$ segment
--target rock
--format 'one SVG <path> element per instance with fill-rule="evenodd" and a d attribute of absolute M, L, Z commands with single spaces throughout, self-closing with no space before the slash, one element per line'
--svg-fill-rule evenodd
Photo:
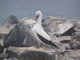
<path fill-rule="evenodd" d="M 67 48 L 65 49 L 70 49 L 70 44 L 69 44 L 71 40 L 71 36 L 61 36 L 57 38 L 59 39 L 58 40 Z"/>
<path fill-rule="evenodd" d="M 56 30 L 58 30 L 58 22 L 56 21 L 47 19 L 47 21 L 46 19 L 43 23 L 44 30 L 49 32 L 55 34 Z"/>
<path fill-rule="evenodd" d="M 28 53 L 33 51 L 34 52 L 35 50 L 35 53 L 38 51 L 44 52 L 49 54 L 53 54 L 48 52 L 54 52 L 54 50 L 45 48 L 41 48 L 33 47 L 8 47 L 6 51 L 7 55 L 8 53 L 10 57 L 11 56 L 18 58 L 22 58 L 23 53 L 26 52 Z M 23 57 L 27 58 L 24 56 L 23 56 Z"/>
<path fill-rule="evenodd" d="M 70 35 L 76 31 L 80 31 L 80 19 L 72 19 L 59 17 L 51 16 L 47 17 L 49 18 L 49 21 L 47 23 L 47 30 L 48 30 L 54 34 L 59 34 L 64 35 L 68 34 L 66 35 Z M 52 21 L 53 19 L 53 24 L 51 23 Z M 55 21 L 55 25 L 54 23 Z M 51 21 L 51 22 L 50 23 L 50 21 Z M 59 23 L 56 23 L 57 22 Z M 49 25 L 48 26 L 48 24 L 49 24 Z M 52 27 L 52 25 L 53 25 L 53 26 Z M 57 27 L 54 27 L 55 26 Z M 51 28 L 48 28 L 49 27 Z M 71 34 L 69 34 L 69 33 L 70 33 Z"/>
<path fill-rule="evenodd" d="M 14 28 L 14 27 L 18 22 L 18 21 L 17 17 L 16 17 L 12 15 L 10 16 L 5 20 L 6 21 L 2 23 L 4 24 L 0 25 L 0 39 L 3 39 L 10 31 L 10 30 Z"/>
<path fill-rule="evenodd" d="M 29 29 L 30 26 L 26 24 L 24 23 L 26 22 L 21 22 L 17 24 L 9 33 L 6 37 L 5 36 L 4 43 L 3 41 L 5 47 L 14 46 L 20 47 L 25 46 L 27 47 L 32 46 L 43 47 L 47 47 L 52 48 L 52 46 L 44 43 L 43 42 L 39 42 L 41 41 L 36 39 L 31 35 L 31 31 L 29 30 L 30 28 Z"/>
<path fill-rule="evenodd" d="M 3 47 L 1 44 L 0 42 L 0 53 L 3 53 L 4 49 L 4 45 Z"/>
<path fill-rule="evenodd" d="M 70 56 L 68 56 L 68 53 L 67 53 L 63 55 L 53 49 L 41 48 L 36 47 L 32 46 L 34 47 L 11 47 L 7 48 L 6 54 L 7 53 L 10 57 L 14 57 L 20 60 L 75 60 Z"/>
<path fill-rule="evenodd" d="M 80 60 L 80 50 L 72 50 L 68 52 L 65 54 L 65 57 L 68 56 L 75 60 Z"/>
<path fill-rule="evenodd" d="M 54 34 L 61 35 L 68 31 L 69 30 L 74 26 L 72 22 L 64 20 L 45 20 L 43 23 L 43 24 L 45 31 L 46 31 L 50 32 Z"/>
<path fill-rule="evenodd" d="M 0 54 L 0 60 L 3 59 L 7 58 L 8 56 L 9 55 L 5 53 L 1 53 L 3 54 Z"/>
<path fill-rule="evenodd" d="M 80 22 L 76 22 L 78 23 L 75 23 L 74 29 L 76 32 L 80 32 Z"/>
<path fill-rule="evenodd" d="M 73 27 L 73 24 L 69 22 L 65 22 L 63 23 L 58 25 L 59 30 L 54 33 L 56 34 L 63 34 L 64 33 Z"/>
<path fill-rule="evenodd" d="M 14 24 L 18 23 L 18 20 L 16 16 L 12 15 L 11 15 L 4 21 L 6 22 L 3 22 L 4 27 L 5 25 Z"/>
<path fill-rule="evenodd" d="M 43 51 L 24 51 L 20 56 L 19 60 L 56 60 L 56 58 L 54 54 L 45 52 Z M 59 59 L 58 56 L 57 59 Z"/>
<path fill-rule="evenodd" d="M 16 16 L 11 15 L 3 22 L 2 26 L 11 30 L 15 25 L 19 22 Z"/>
<path fill-rule="evenodd" d="M 49 19 L 56 20 L 65 20 L 65 18 L 54 16 L 48 16 Z"/>
<path fill-rule="evenodd" d="M 3 39 L 0 39 L 0 53 L 3 53 L 4 49 L 3 43 Z"/>
<path fill-rule="evenodd" d="M 70 43 L 71 49 L 80 49 L 80 32 L 76 32 L 72 34 Z"/>
<path fill-rule="evenodd" d="M 65 40 L 70 41 L 71 40 L 71 36 L 62 36 L 58 37 L 59 41 L 67 41 Z"/>
<path fill-rule="evenodd" d="M 4 39 L 6 35 L 10 32 L 11 29 L 5 28 L 7 27 L 0 26 L 0 39 Z"/>

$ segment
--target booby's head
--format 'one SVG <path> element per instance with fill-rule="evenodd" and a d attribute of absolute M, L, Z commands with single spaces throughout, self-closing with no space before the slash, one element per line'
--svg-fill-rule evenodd
<path fill-rule="evenodd" d="M 36 11 L 36 18 L 35 18 L 37 22 L 38 19 L 42 19 L 42 13 L 39 9 L 39 11 Z"/>

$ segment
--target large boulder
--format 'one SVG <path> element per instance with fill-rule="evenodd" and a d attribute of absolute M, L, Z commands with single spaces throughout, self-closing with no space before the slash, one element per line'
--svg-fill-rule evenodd
<path fill-rule="evenodd" d="M 5 48 L 6 47 L 11 46 L 19 46 L 17 47 L 27 46 L 25 47 L 32 46 L 43 47 L 47 47 L 51 48 L 53 47 L 49 45 L 39 41 L 40 40 L 36 40 L 31 34 L 30 30 L 30 26 L 28 24 L 27 26 L 27 22 L 26 24 L 23 20 L 23 22 L 21 22 L 14 27 L 5 38 L 4 43 Z"/>
<path fill-rule="evenodd" d="M 48 19 L 44 21 L 43 24 L 45 30 L 54 34 L 58 35 L 62 35 L 63 34 L 72 28 L 74 27 L 72 26 L 74 26 L 72 22 L 64 20 L 58 20 L 60 19 L 56 20 L 55 19 L 53 20 Z"/>

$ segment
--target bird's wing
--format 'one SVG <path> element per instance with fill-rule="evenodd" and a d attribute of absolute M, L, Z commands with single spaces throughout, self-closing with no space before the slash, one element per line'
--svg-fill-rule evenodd
<path fill-rule="evenodd" d="M 37 33 L 46 39 L 50 41 L 51 39 L 49 35 L 42 29 L 44 28 L 40 28 L 40 27 L 36 29 L 36 33 Z"/>

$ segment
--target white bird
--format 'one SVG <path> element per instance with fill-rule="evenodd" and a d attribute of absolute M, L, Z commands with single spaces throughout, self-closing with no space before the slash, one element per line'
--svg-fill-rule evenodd
<path fill-rule="evenodd" d="M 51 40 L 49 35 L 43 30 L 42 23 L 42 16 L 43 16 L 41 11 L 37 11 L 36 14 L 36 18 L 37 22 L 36 23 L 33 27 L 32 30 L 34 31 L 46 39 L 50 41 Z"/>
<path fill-rule="evenodd" d="M 51 33 L 46 33 L 44 30 L 42 26 L 42 19 L 43 15 L 41 11 L 37 11 L 36 14 L 36 20 L 37 22 L 36 23 L 31 30 L 32 30 L 33 33 L 34 31 L 34 35 L 32 36 L 36 37 L 37 40 L 41 40 L 43 42 L 52 46 L 54 46 L 58 48 L 62 47 L 59 45 L 62 45 L 58 40 L 56 36 L 54 35 L 51 36 Z"/>

